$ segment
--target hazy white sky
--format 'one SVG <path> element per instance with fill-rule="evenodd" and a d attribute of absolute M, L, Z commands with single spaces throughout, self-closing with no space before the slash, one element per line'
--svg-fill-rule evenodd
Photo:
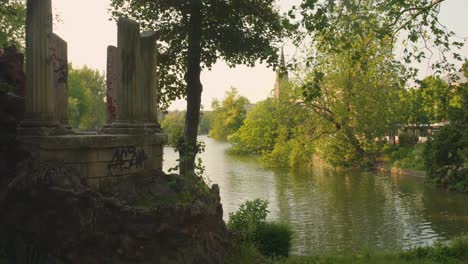
<path fill-rule="evenodd" d="M 116 45 L 117 31 L 115 23 L 109 20 L 110 16 L 108 10 L 110 0 L 52 0 L 55 13 L 60 15 L 62 21 L 54 25 L 54 31 L 68 42 L 69 60 L 76 66 L 80 67 L 84 65 L 104 71 L 106 63 L 106 49 L 108 45 Z M 253 68 L 242 66 L 231 69 L 223 62 L 218 62 L 211 71 L 202 72 L 202 81 L 204 89 L 202 97 L 202 104 L 209 110 L 213 98 L 223 99 L 225 92 L 232 86 L 236 87 L 241 95 L 246 96 L 253 103 L 264 99 L 270 95 L 273 88 L 275 75 L 273 71 L 261 64 Z M 460 40 L 467 39 L 468 35 L 468 0 L 447 0 L 442 3 L 440 21 L 456 33 Z M 281 8 L 286 10 L 289 6 L 299 3 L 301 0 L 279 0 Z M 170 109 L 185 109 L 185 101 L 174 102 Z M 464 57 L 468 57 L 468 43 L 461 52 Z M 289 52 L 286 51 L 286 58 Z"/>

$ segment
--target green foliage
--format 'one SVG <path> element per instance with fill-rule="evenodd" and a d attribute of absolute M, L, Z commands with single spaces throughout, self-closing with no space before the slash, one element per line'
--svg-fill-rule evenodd
<path fill-rule="evenodd" d="M 375 139 L 383 137 L 387 131 L 393 130 L 396 125 L 401 122 L 401 109 L 398 98 L 398 94 L 403 88 L 403 70 L 401 64 L 395 61 L 391 43 L 379 41 L 372 30 L 360 32 L 361 36 L 355 36 L 355 42 L 344 50 L 324 50 L 313 59 L 314 70 L 308 74 L 302 87 L 305 105 L 316 117 L 317 121 L 320 125 L 315 134 L 321 135 L 318 139 L 316 144 L 317 154 L 333 165 L 344 166 L 366 165 L 371 162 L 378 146 Z"/>
<path fill-rule="evenodd" d="M 440 77 L 430 76 L 422 80 L 419 87 L 401 91 L 400 97 L 401 103 L 405 110 L 403 119 L 405 123 L 416 125 L 438 123 L 436 122 L 446 121 L 448 117 L 449 105 L 453 97 L 450 86 L 446 84 Z"/>
<path fill-rule="evenodd" d="M 183 136 L 184 123 L 185 119 L 185 111 L 173 111 L 168 113 L 168 114 L 164 116 L 161 122 L 161 125 L 168 137 L 168 145 L 169 145 L 175 148 L 181 143 L 181 140 Z"/>
<path fill-rule="evenodd" d="M 412 260 L 425 259 L 433 260 L 439 263 L 447 263 L 454 259 L 463 260 L 468 260 L 468 237 L 460 237 L 455 239 L 448 245 L 443 244 L 439 243 L 432 247 L 423 247 L 415 248 L 401 254 L 401 258 L 408 261 Z"/>
<path fill-rule="evenodd" d="M 433 141 L 428 142 L 425 153 L 426 161 L 425 160 L 428 176 L 436 183 L 449 188 L 465 192 L 468 192 L 468 125 L 460 126 L 450 124 L 443 127 L 437 135 L 435 136 Z"/>
<path fill-rule="evenodd" d="M 281 95 L 280 99 L 270 99 L 257 103 L 244 121 L 243 125 L 229 140 L 232 145 L 231 151 L 235 153 L 252 153 L 261 155 L 261 159 L 268 167 L 290 167 L 309 164 L 311 158 L 313 153 L 313 146 L 312 141 L 316 123 L 316 119 L 310 115 L 309 111 L 298 102 L 300 90 L 290 82 L 283 81 L 281 85 Z"/>
<path fill-rule="evenodd" d="M 26 11 L 26 7 L 24 2 L 18 1 L 11 1 L 8 3 L 4 3 L 0 4 L 0 48 L 14 45 L 20 50 L 25 48 L 25 31 Z"/>
<path fill-rule="evenodd" d="M 250 261 L 253 258 L 259 258 L 261 255 L 256 252 L 253 248 L 254 245 L 263 256 L 274 257 L 287 257 L 291 248 L 292 232 L 291 227 L 285 224 L 270 222 L 266 222 L 266 217 L 269 212 L 267 209 L 268 202 L 260 199 L 257 199 L 252 201 L 248 201 L 241 205 L 238 211 L 229 214 L 228 228 L 233 231 L 237 232 L 240 236 L 241 255 L 246 261 Z"/>
<path fill-rule="evenodd" d="M 285 224 L 279 223 L 271 223 L 267 222 L 259 225 L 257 228 L 255 235 L 255 240 L 261 253 L 266 256 L 271 257 L 287 257 L 291 248 L 292 235 L 292 231 L 290 226 Z"/>
<path fill-rule="evenodd" d="M 257 228 L 260 224 L 265 223 L 267 215 L 270 212 L 267 210 L 268 202 L 260 199 L 256 199 L 252 201 L 247 201 L 239 207 L 238 211 L 229 214 L 229 219 L 227 225 L 229 229 L 238 232 L 241 236 L 244 241 L 253 241 L 255 234 Z"/>
<path fill-rule="evenodd" d="M 229 140 L 232 145 L 232 151 L 236 153 L 256 153 L 260 154 L 263 152 L 272 150 L 275 143 L 276 131 L 278 124 L 275 118 L 276 102 L 271 99 L 267 99 L 256 104 L 252 111 L 247 116 L 242 127 L 233 135 L 231 136 Z"/>
<path fill-rule="evenodd" d="M 183 135 L 186 111 L 179 111 L 175 110 L 177 111 L 172 111 L 165 114 L 161 117 L 161 125 L 168 137 L 168 145 L 176 148 L 181 142 Z M 199 135 L 207 134 L 211 126 L 212 112 L 203 112 L 201 115 L 200 120 Z"/>
<path fill-rule="evenodd" d="M 248 243 L 243 243 L 239 245 L 239 249 L 232 252 L 225 262 L 227 263 L 225 264 L 251 264 L 266 263 L 267 259 L 262 255 L 257 247 L 254 243 L 250 242 Z"/>
<path fill-rule="evenodd" d="M 404 47 L 403 54 L 403 61 L 408 65 L 413 61 L 420 62 L 431 56 L 435 49 L 442 55 L 441 60 L 434 64 L 433 68 L 439 72 L 443 69 L 454 69 L 454 65 L 448 61 L 447 53 L 452 53 L 454 59 L 461 60 L 461 56 L 455 52 L 464 45 L 454 39 L 455 33 L 449 30 L 439 21 L 438 16 L 440 11 L 439 4 L 444 1 L 421 0 L 394 0 L 390 1 L 386 0 L 363 1 L 357 0 L 327 0 L 323 1 L 311 0 L 303 0 L 299 8 L 291 10 L 290 16 L 294 17 L 298 12 L 302 18 L 301 24 L 306 32 L 313 40 L 313 45 L 317 50 L 348 53 L 352 51 L 356 62 L 367 55 L 365 50 L 353 50 L 355 43 L 361 41 L 367 42 L 371 38 L 378 46 L 385 46 L 392 42 L 392 49 L 398 48 L 397 41 L 401 41 Z M 405 75 L 409 77 L 416 77 L 417 69 L 411 67 Z M 302 33 L 298 38 L 298 42 L 302 40 Z"/>
<path fill-rule="evenodd" d="M 213 112 L 212 117 L 211 128 L 209 132 L 209 136 L 217 140 L 227 140 L 229 136 L 236 132 L 241 126 L 246 116 L 246 106 L 250 103 L 246 97 L 240 96 L 235 88 L 231 87 L 230 91 L 226 92 L 225 97 L 221 103 L 221 104 L 216 100 L 212 101 L 212 106 Z"/>
<path fill-rule="evenodd" d="M 389 158 L 389 162 L 392 166 L 407 169 L 417 170 L 424 171 L 425 169 L 425 158 L 424 154 L 425 150 L 425 144 L 421 143 L 413 146 L 402 147 L 397 145 L 393 145 L 387 144 L 383 147 L 382 152 L 385 156 Z"/>
<path fill-rule="evenodd" d="M 421 83 L 421 91 L 424 103 L 424 109 L 427 113 L 430 123 L 435 123 L 447 120 L 448 114 L 449 103 L 452 97 L 450 86 L 448 85 L 441 79 L 439 77 L 429 76 L 424 79 Z"/>
<path fill-rule="evenodd" d="M 69 69 L 68 87 L 69 103 L 68 115 L 70 124 L 73 128 L 77 128 L 81 130 L 98 130 L 104 123 L 106 118 L 105 97 L 106 86 L 104 74 L 85 66 L 80 69 L 74 69 L 70 64 Z"/>
<path fill-rule="evenodd" d="M 428 142 L 425 152 L 426 166 L 427 172 L 430 178 L 437 184 L 453 189 L 464 192 L 468 192 L 468 84 L 465 84 L 458 88 L 458 94 L 460 97 L 460 102 L 456 105 L 452 105 L 449 114 L 450 123 L 441 128 L 432 141 Z"/>
<path fill-rule="evenodd" d="M 309 74 L 302 85 L 304 102 L 320 119 L 323 135 L 316 143 L 316 153 L 332 164 L 340 166 L 349 166 L 372 163 L 378 146 L 374 139 L 380 138 L 388 131 L 394 130 L 397 125 L 408 122 L 418 124 L 442 120 L 446 117 L 450 94 L 447 86 L 439 78 L 431 77 L 424 80 L 419 90 L 411 89 L 408 93 L 403 89 L 405 81 L 416 76 L 418 71 L 408 66 L 413 61 L 420 62 L 426 58 L 426 52 L 431 52 L 426 44 L 426 49 L 417 49 L 416 46 L 423 40 L 436 48 L 440 48 L 441 53 L 449 52 L 449 47 L 460 47 L 464 45 L 452 40 L 454 33 L 447 30 L 438 20 L 438 5 L 441 1 L 418 0 L 412 1 L 390 1 L 328 0 L 324 1 L 304 0 L 298 9 L 292 9 L 290 16 L 300 13 L 306 35 L 311 36 L 312 42 L 310 50 L 311 55 L 305 62 Z M 396 60 L 394 55 L 399 40 L 404 40 L 404 59 L 400 62 Z M 435 69 L 453 69 L 453 65 L 442 55 L 442 62 L 434 64 Z"/>
<path fill-rule="evenodd" d="M 463 237 L 455 238 L 451 243 L 447 244 L 438 243 L 431 247 L 419 247 L 411 249 L 405 252 L 393 252 L 381 254 L 372 254 L 363 252 L 354 254 L 341 254 L 309 256 L 290 256 L 287 258 L 267 258 L 262 256 L 253 243 L 247 244 L 241 246 L 241 250 L 235 255 L 231 256 L 227 263 L 230 264 L 254 264 L 258 263 L 275 264 L 329 264 L 333 263 L 340 264 L 347 264 L 351 263 L 358 264 L 395 264 L 408 263 L 429 264 L 452 263 L 466 263 L 468 260 L 468 237 Z"/>

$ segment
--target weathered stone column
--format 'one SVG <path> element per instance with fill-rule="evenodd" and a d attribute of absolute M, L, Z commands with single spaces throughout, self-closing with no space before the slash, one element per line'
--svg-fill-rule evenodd
<path fill-rule="evenodd" d="M 119 72 L 121 77 L 121 83 L 118 87 L 117 94 L 117 100 L 119 104 L 119 110 L 117 113 L 117 118 L 112 127 L 135 127 L 134 116 L 135 118 L 135 107 L 133 98 L 137 89 L 138 84 L 137 75 L 137 66 L 139 62 L 140 52 L 140 43 L 139 24 L 131 20 L 124 18 L 120 18 L 118 22 L 118 47 L 120 51 L 120 67 Z"/>
<path fill-rule="evenodd" d="M 107 51 L 107 78 L 106 85 L 107 83 L 106 100 L 106 108 L 107 116 L 106 121 L 107 125 L 109 125 L 116 121 L 118 109 L 117 91 L 119 90 L 118 86 L 120 83 L 119 76 L 120 78 L 120 72 L 119 68 L 120 66 L 119 59 L 120 61 L 120 56 L 118 48 L 114 46 L 108 46 Z"/>
<path fill-rule="evenodd" d="M 71 129 L 68 120 L 68 68 L 67 47 L 67 43 L 56 34 L 52 34 L 51 43 L 51 50 L 53 62 L 54 70 L 54 76 L 55 102 L 55 106 L 56 118 L 62 127 L 67 129 Z"/>
<path fill-rule="evenodd" d="M 142 103 L 143 107 L 144 120 L 145 126 L 150 127 L 160 127 L 157 123 L 156 104 L 157 77 L 156 72 L 157 61 L 156 44 L 156 40 L 157 36 L 155 32 L 145 32 L 141 34 L 141 51 L 143 71 L 143 77 L 142 75 L 144 93 Z"/>
<path fill-rule="evenodd" d="M 35 133 L 49 133 L 41 129 L 26 129 L 30 127 L 51 127 L 58 126 L 55 116 L 54 70 L 53 63 L 50 52 L 50 45 L 52 29 L 52 21 L 51 0 L 27 0 L 27 6 L 26 29 L 26 77 L 27 75 L 25 104 L 26 108 L 25 119 L 20 126 L 24 130 Z"/>

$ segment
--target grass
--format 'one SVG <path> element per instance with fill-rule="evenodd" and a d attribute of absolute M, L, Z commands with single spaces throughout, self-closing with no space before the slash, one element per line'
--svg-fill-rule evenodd
<path fill-rule="evenodd" d="M 382 154 L 386 157 L 388 161 L 391 166 L 406 169 L 416 170 L 423 171 L 425 170 L 424 159 L 424 152 L 425 144 L 421 143 L 413 146 L 407 146 L 403 147 L 396 145 L 385 145 L 382 150 Z"/>
<path fill-rule="evenodd" d="M 449 245 L 440 244 L 430 247 L 421 247 L 412 249 L 408 251 L 374 255 L 367 253 L 360 255 L 346 255 L 312 256 L 291 256 L 288 258 L 276 259 L 268 258 L 262 255 L 252 244 L 248 244 L 241 246 L 238 254 L 228 259 L 227 264 L 317 264 L 372 264 L 376 263 L 389 264 L 409 263 L 428 264 L 451 263 L 468 263 L 468 236 L 464 236 L 453 240 Z"/>

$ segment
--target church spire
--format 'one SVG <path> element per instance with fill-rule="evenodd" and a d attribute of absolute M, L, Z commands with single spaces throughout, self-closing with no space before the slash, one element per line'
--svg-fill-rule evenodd
<path fill-rule="evenodd" d="M 279 98 L 280 94 L 280 91 L 281 87 L 280 86 L 283 81 L 288 81 L 289 79 L 288 73 L 284 56 L 284 51 L 282 47 L 281 49 L 281 53 L 280 58 L 279 65 L 276 72 L 276 79 L 274 89 L 274 96 L 275 98 Z"/>

